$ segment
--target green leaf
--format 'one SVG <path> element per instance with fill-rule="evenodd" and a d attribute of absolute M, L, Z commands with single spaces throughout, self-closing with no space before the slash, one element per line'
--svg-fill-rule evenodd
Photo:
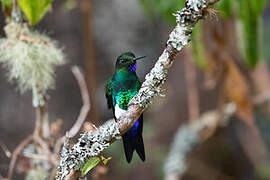
<path fill-rule="evenodd" d="M 2 3 L 2 10 L 4 13 L 6 17 L 7 17 L 11 16 L 12 6 L 12 0 L 0 0 Z"/>
<path fill-rule="evenodd" d="M 82 175 L 84 176 L 92 169 L 96 166 L 97 166 L 100 161 L 100 158 L 98 157 L 93 157 L 89 159 L 84 166 L 82 170 Z"/>
<path fill-rule="evenodd" d="M 104 158 L 106 157 L 101 156 L 103 163 L 104 164 L 106 165 L 108 162 L 108 161 L 112 159 L 112 157 Z"/>
<path fill-rule="evenodd" d="M 252 8 L 252 9 L 256 15 L 260 15 L 263 11 L 266 5 L 267 0 L 249 0 L 250 2 L 250 8 Z"/>
<path fill-rule="evenodd" d="M 248 21 L 244 21 L 240 22 L 242 23 L 242 33 L 241 31 L 242 37 L 242 54 L 243 56 L 250 68 L 254 68 L 258 62 L 260 58 L 261 54 L 261 44 L 260 40 L 261 36 L 260 31 L 261 26 L 260 19 L 259 17 L 250 17 Z"/>
<path fill-rule="evenodd" d="M 148 17 L 152 20 L 154 15 L 154 12 L 152 6 L 153 8 L 152 0 L 140 0 L 144 9 L 145 12 Z"/>
<path fill-rule="evenodd" d="M 2 7 L 6 6 L 10 8 L 12 8 L 12 0 L 1 0 L 2 3 Z"/>
<path fill-rule="evenodd" d="M 18 0 L 18 2 L 22 10 L 25 14 L 27 17 L 29 21 L 30 25 L 34 26 L 35 25 L 42 19 L 49 9 L 51 5 L 52 1 L 53 0 Z"/>
<path fill-rule="evenodd" d="M 250 16 L 261 16 L 265 7 L 266 7 L 266 0 L 238 0 L 238 6 L 239 18 L 243 19 L 243 20 Z"/>
<path fill-rule="evenodd" d="M 185 0 L 141 0 L 141 2 L 147 15 L 151 17 L 151 15 L 152 17 L 154 12 L 159 14 L 162 18 L 166 20 L 168 23 L 173 24 L 175 23 L 175 18 L 173 15 L 173 13 L 175 13 L 183 7 L 184 7 Z"/>

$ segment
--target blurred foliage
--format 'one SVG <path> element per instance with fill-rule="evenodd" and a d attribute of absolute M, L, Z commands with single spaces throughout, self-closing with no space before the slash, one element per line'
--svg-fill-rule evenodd
<path fill-rule="evenodd" d="M 185 1 L 183 0 L 141 0 L 141 4 L 142 3 L 144 8 L 147 15 L 152 18 L 155 14 L 156 13 L 160 14 L 161 17 L 165 19 L 168 23 L 173 24 L 175 23 L 175 17 L 173 16 L 173 12 L 174 13 L 185 6 L 184 5 Z"/>
<path fill-rule="evenodd" d="M 263 54 L 265 58 L 265 59 L 270 60 L 270 50 L 269 52 L 270 46 L 270 34 L 268 33 L 263 33 Z M 268 21 L 267 21 L 263 23 L 263 28 L 264 32 L 270 32 L 270 22 Z"/>
<path fill-rule="evenodd" d="M 239 34 L 241 38 L 242 42 L 240 42 L 241 48 L 241 52 L 248 65 L 252 68 L 255 67 L 255 66 L 260 58 L 261 54 L 260 50 L 261 48 L 261 32 L 260 34 L 261 28 L 261 16 L 263 11 L 266 4 L 266 0 L 239 0 L 238 2 L 237 15 L 240 22 L 241 28 Z"/>
<path fill-rule="evenodd" d="M 27 17 L 29 21 L 30 25 L 34 26 L 35 25 L 42 19 L 47 12 L 51 6 L 52 0 L 18 0 L 18 2 L 22 10 L 25 14 Z"/>
<path fill-rule="evenodd" d="M 65 12 L 65 11 L 69 11 L 75 9 L 77 6 L 78 8 L 78 1 L 76 0 L 66 0 L 62 5 L 61 10 Z"/>
<path fill-rule="evenodd" d="M 194 27 L 191 39 L 192 55 L 193 53 L 195 63 L 200 67 L 198 68 L 205 68 L 206 64 L 205 54 L 205 50 L 202 41 L 203 41 L 202 36 L 202 24 L 200 21 L 195 28 Z"/>
<path fill-rule="evenodd" d="M 18 3 L 21 9 L 24 13 L 29 21 L 29 24 L 32 26 L 36 25 L 39 21 L 43 18 L 50 8 L 53 1 L 54 0 L 17 0 Z M 2 10 L 6 16 L 10 16 L 10 14 L 12 7 L 12 0 L 1 0 L 2 4 Z"/>
<path fill-rule="evenodd" d="M 254 68 L 261 57 L 262 53 L 261 52 L 262 38 L 261 29 L 262 25 L 261 20 L 262 13 L 266 5 L 267 0 L 221 0 L 215 6 L 222 18 L 230 18 L 237 17 L 241 28 L 240 28 L 238 32 L 239 40 L 239 45 L 242 57 L 246 63 L 250 68 Z M 184 6 L 185 0 L 141 0 L 142 3 L 145 10 L 146 14 L 152 18 L 156 13 L 160 15 L 164 20 L 170 24 L 175 24 L 175 18 L 172 14 Z M 196 27 L 193 33 L 192 44 L 192 48 L 196 64 L 200 67 L 204 69 L 205 65 L 204 59 L 205 59 L 203 51 L 204 50 L 201 35 L 202 37 L 202 32 L 201 27 Z"/>
<path fill-rule="evenodd" d="M 3 13 L 7 16 L 10 16 L 11 15 L 12 1 L 13 0 L 0 0 L 1 3 L 2 1 L 2 9 Z"/>
<path fill-rule="evenodd" d="M 219 1 L 216 6 L 217 7 L 219 12 L 222 16 L 226 18 L 230 18 L 233 17 L 235 10 L 235 0 L 221 0 L 223 1 Z"/>
<path fill-rule="evenodd" d="M 5 7 L 11 8 L 12 6 L 12 0 L 1 0 L 2 4 L 2 8 L 7 8 Z"/>

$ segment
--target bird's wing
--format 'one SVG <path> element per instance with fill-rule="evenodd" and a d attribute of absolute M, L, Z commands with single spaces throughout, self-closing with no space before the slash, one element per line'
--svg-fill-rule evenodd
<path fill-rule="evenodd" d="M 112 82 L 111 84 L 112 78 L 110 78 L 107 82 L 105 89 L 105 94 L 107 101 L 107 105 L 110 110 L 113 106 L 112 97 L 112 87 L 111 86 Z"/>

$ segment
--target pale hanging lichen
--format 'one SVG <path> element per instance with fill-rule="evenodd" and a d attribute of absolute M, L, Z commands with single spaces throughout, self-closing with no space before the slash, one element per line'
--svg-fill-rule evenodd
<path fill-rule="evenodd" d="M 8 72 L 8 81 L 16 81 L 18 88 L 22 93 L 28 90 L 32 90 L 33 94 L 33 104 L 35 107 L 44 104 L 41 94 L 45 94 L 47 90 L 54 87 L 54 74 L 56 66 L 64 64 L 65 60 L 62 50 L 57 47 L 57 43 L 45 35 L 28 29 L 27 25 L 23 24 L 19 24 L 12 22 L 5 26 L 6 38 L 0 38 L 0 61 L 7 70 Z"/>

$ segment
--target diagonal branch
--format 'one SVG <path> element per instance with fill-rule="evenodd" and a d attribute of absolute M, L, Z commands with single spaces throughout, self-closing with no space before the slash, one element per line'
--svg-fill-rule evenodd
<path fill-rule="evenodd" d="M 204 17 L 205 11 L 209 5 L 207 0 L 186 0 L 186 6 L 175 14 L 177 24 L 171 33 L 165 49 L 150 72 L 146 76 L 144 83 L 138 93 L 130 102 L 127 112 L 119 118 L 117 122 L 113 121 L 110 121 L 99 127 L 96 131 L 92 131 L 82 134 L 77 143 L 70 149 L 69 146 L 69 138 L 66 142 L 61 153 L 61 159 L 57 174 L 56 179 L 60 180 L 65 179 L 74 179 L 74 174 L 80 174 L 78 173 L 89 158 L 98 155 L 112 143 L 116 140 L 129 129 L 130 129 L 135 122 L 144 110 L 156 96 L 160 95 L 162 91 L 162 87 L 167 77 L 168 72 L 176 56 L 189 42 L 193 27 L 198 21 Z"/>

